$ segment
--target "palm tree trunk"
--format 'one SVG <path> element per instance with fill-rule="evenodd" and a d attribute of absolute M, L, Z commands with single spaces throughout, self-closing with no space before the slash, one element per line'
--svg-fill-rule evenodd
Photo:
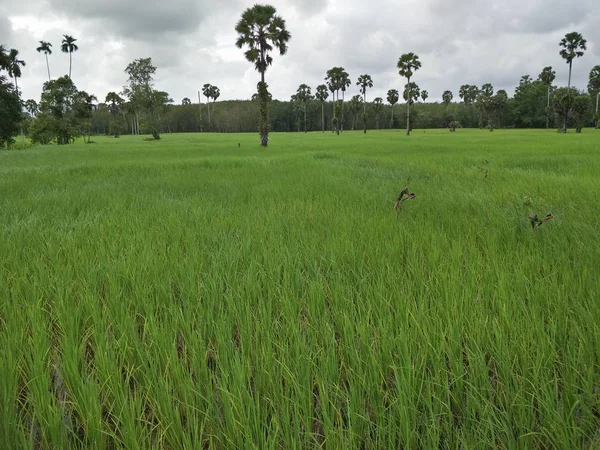
<path fill-rule="evenodd" d="M 340 129 L 343 133 L 344 120 L 345 116 L 344 115 L 344 106 L 345 92 L 343 89 L 342 93 L 342 97 L 341 112 L 341 116 Z"/>
<path fill-rule="evenodd" d="M 306 134 L 307 132 L 307 113 L 306 102 L 304 102 L 304 130 Z"/>
<path fill-rule="evenodd" d="M 546 127 L 548 130 L 549 126 L 549 118 L 550 96 L 550 84 L 548 87 L 547 103 L 547 107 L 546 116 L 547 116 L 546 121 Z"/>
<path fill-rule="evenodd" d="M 568 85 L 569 90 L 570 88 L 571 81 L 572 67 L 572 61 L 570 61 L 569 64 L 569 70 Z"/>
<path fill-rule="evenodd" d="M 45 55 L 47 64 L 48 76 L 50 82 L 51 80 L 50 72 L 49 68 L 49 64 L 48 55 L 46 52 Z"/>
<path fill-rule="evenodd" d="M 69 79 L 73 79 L 71 78 L 72 68 L 72 51 L 70 51 L 69 54 L 70 61 L 69 74 Z"/>
<path fill-rule="evenodd" d="M 408 90 L 407 109 L 407 124 L 406 133 L 408 137 L 410 134 L 410 109 L 411 93 L 410 82 L 410 78 L 407 78 L 408 82 L 407 83 Z"/>
<path fill-rule="evenodd" d="M 366 114 L 366 89 L 364 89 L 363 110 L 363 114 Z M 367 132 L 367 127 L 366 120 L 363 120 L 363 133 L 366 134 Z"/>
<path fill-rule="evenodd" d="M 322 130 L 323 134 L 325 132 L 324 115 L 324 101 L 322 101 Z"/>
<path fill-rule="evenodd" d="M 391 108 L 391 116 L 390 129 L 394 128 L 393 127 L 394 119 L 394 105 L 392 105 Z"/>
<path fill-rule="evenodd" d="M 596 116 L 598 116 L 598 105 L 600 102 L 600 93 L 599 91 L 596 95 Z M 598 128 L 598 124 L 600 124 L 600 119 L 596 119 L 596 129 Z"/>
<path fill-rule="evenodd" d="M 261 146 L 266 147 L 268 146 L 268 109 L 267 111 L 268 94 L 266 91 L 265 79 L 265 75 L 264 70 L 261 74 L 261 92 L 259 93 L 260 111 L 260 142 Z"/>

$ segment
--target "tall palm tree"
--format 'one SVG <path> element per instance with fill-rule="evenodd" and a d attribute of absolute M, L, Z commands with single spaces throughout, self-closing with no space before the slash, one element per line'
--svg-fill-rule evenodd
<path fill-rule="evenodd" d="M 349 102 L 349 109 L 353 116 L 352 125 L 352 130 L 355 130 L 358 119 L 358 112 L 359 114 L 361 108 L 361 104 L 363 103 L 362 97 L 359 95 L 354 95 Z"/>
<path fill-rule="evenodd" d="M 408 94 L 408 98 L 412 97 L 410 91 L 411 87 L 410 80 L 413 76 L 414 72 L 420 69 L 422 65 L 419 59 L 418 55 L 411 52 L 402 55 L 399 59 L 397 65 L 398 70 L 399 68 L 399 75 L 407 78 L 407 83 L 409 91 Z M 407 135 L 410 135 L 410 101 L 407 101 L 407 127 L 406 131 Z"/>
<path fill-rule="evenodd" d="M 210 100 L 212 97 L 212 91 L 213 87 L 211 84 L 207 83 L 203 85 L 202 92 L 205 97 L 206 97 L 207 101 L 207 106 L 208 120 L 209 126 L 211 122 L 210 109 Z"/>
<path fill-rule="evenodd" d="M 311 88 L 305 84 L 301 84 L 297 90 L 296 97 L 297 101 L 303 104 L 304 120 L 304 130 L 307 134 L 307 102 L 313 98 L 311 92 Z"/>
<path fill-rule="evenodd" d="M 428 92 L 427 90 L 423 90 L 422 92 L 421 90 L 421 99 L 424 101 L 422 102 L 426 102 L 426 101 L 429 96 Z"/>
<path fill-rule="evenodd" d="M 583 56 L 585 50 L 587 50 L 586 44 L 587 42 L 579 32 L 572 32 L 567 34 L 566 34 L 559 44 L 562 49 L 559 53 L 569 66 L 568 88 L 570 89 L 572 69 L 572 64 L 574 59 Z"/>
<path fill-rule="evenodd" d="M 446 107 L 448 107 L 453 98 L 453 95 L 451 91 L 447 90 L 445 90 L 442 96 L 442 100 Z"/>
<path fill-rule="evenodd" d="M 49 82 L 51 79 L 49 66 L 48 55 L 53 53 L 51 49 L 52 45 L 52 44 L 48 42 L 43 41 L 39 41 L 40 45 L 36 50 L 39 53 L 43 52 L 45 54 L 46 62 L 47 62 L 48 78 Z"/>
<path fill-rule="evenodd" d="M 69 79 L 71 79 L 72 67 L 72 53 L 78 50 L 78 46 L 74 43 L 78 40 L 68 35 L 63 35 L 64 39 L 62 41 L 61 49 L 63 53 L 69 53 L 69 58 L 70 62 L 69 67 Z"/>
<path fill-rule="evenodd" d="M 327 99 L 329 95 L 327 86 L 325 85 L 319 85 L 316 89 L 316 99 L 321 102 L 322 110 L 322 130 L 323 134 L 325 132 L 324 117 L 324 104 Z"/>
<path fill-rule="evenodd" d="M 236 25 L 235 30 L 238 34 L 236 45 L 240 49 L 245 46 L 249 48 L 244 54 L 248 61 L 254 63 L 256 70 L 261 74 L 261 80 L 258 86 L 258 90 L 260 102 L 260 140 L 262 146 L 267 147 L 268 143 L 268 88 L 265 82 L 265 73 L 268 67 L 272 65 L 273 59 L 270 54 L 275 49 L 279 51 L 280 55 L 285 55 L 291 35 L 286 28 L 285 20 L 276 14 L 276 10 L 274 6 L 257 4 L 245 10 L 241 18 Z"/>
<path fill-rule="evenodd" d="M 360 87 L 360 91 L 363 96 L 363 114 L 367 115 L 366 114 L 366 94 L 367 88 L 373 88 L 373 82 L 371 76 L 367 74 L 360 75 L 356 84 L 356 85 Z M 366 134 L 366 120 L 363 120 L 363 130 Z"/>
<path fill-rule="evenodd" d="M 220 96 L 220 89 L 216 86 L 213 85 L 211 88 L 211 93 L 210 97 L 212 98 L 213 102 L 213 116 L 214 114 L 214 110 L 215 104 L 217 100 Z"/>
<path fill-rule="evenodd" d="M 470 103 L 469 102 L 469 91 L 470 85 L 466 84 L 464 85 L 462 85 L 459 90 L 459 96 L 463 101 L 466 104 Z"/>
<path fill-rule="evenodd" d="M 549 129 L 550 105 L 550 94 L 552 82 L 554 81 L 556 76 L 554 71 L 551 66 L 547 66 L 549 67 L 545 67 L 539 76 L 539 80 L 545 85 L 547 86 L 547 99 L 546 116 L 547 114 L 546 123 L 546 128 Z"/>
<path fill-rule="evenodd" d="M 375 112 L 376 118 L 376 128 L 379 129 L 379 120 L 380 114 L 383 108 L 383 99 L 380 97 L 378 97 L 374 99 L 374 103 L 373 107 Z"/>
<path fill-rule="evenodd" d="M 397 90 L 395 89 L 389 89 L 387 93 L 387 100 L 388 102 L 391 106 L 391 115 L 390 128 L 392 128 L 393 127 L 394 109 L 395 104 L 397 104 L 399 100 L 399 94 Z"/>
<path fill-rule="evenodd" d="M 18 84 L 17 80 L 22 76 L 21 67 L 23 67 L 27 64 L 24 61 L 18 58 L 19 54 L 18 50 L 14 49 L 11 49 L 7 57 L 8 67 L 8 72 L 9 76 L 13 78 L 15 85 L 15 90 L 19 96 Z"/>
<path fill-rule="evenodd" d="M 339 102 L 339 91 L 341 88 L 341 83 L 342 73 L 344 69 L 340 67 L 334 67 L 326 72 L 325 80 L 327 83 L 328 88 L 332 94 L 332 124 L 333 122 L 332 132 L 336 132 L 339 136 L 339 119 L 336 113 L 336 96 Z"/>
<path fill-rule="evenodd" d="M 600 94 L 600 65 L 597 65 L 592 68 L 589 75 L 588 90 L 591 95 L 596 94 L 595 118 L 596 120 L 596 128 L 598 128 L 600 121 L 598 116 L 599 112 Z"/>
<path fill-rule="evenodd" d="M 351 85 L 351 81 L 347 72 L 342 68 L 340 75 L 340 88 L 342 92 L 341 113 L 341 131 L 343 131 L 344 121 L 344 113 L 345 109 L 344 108 L 345 92 L 347 88 Z"/>

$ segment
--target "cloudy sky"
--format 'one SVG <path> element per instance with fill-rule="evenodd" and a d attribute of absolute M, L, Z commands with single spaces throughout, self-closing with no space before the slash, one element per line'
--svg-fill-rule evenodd
<path fill-rule="evenodd" d="M 491 82 L 496 89 L 504 88 L 512 95 L 521 75 L 530 74 L 535 78 L 544 66 L 552 65 L 557 72 L 557 85 L 567 84 L 568 67 L 558 54 L 558 43 L 565 33 L 577 30 L 588 40 L 588 52 L 574 63 L 573 85 L 586 88 L 589 71 L 600 62 L 600 8 L 596 0 L 456 0 L 272 0 L 273 4 L 286 21 L 292 35 L 288 55 L 275 57 L 274 65 L 267 73 L 267 81 L 275 98 L 288 99 L 302 82 L 314 87 L 322 83 L 326 70 L 334 66 L 345 66 L 354 84 L 361 73 L 370 73 L 376 86 L 368 95 L 385 97 L 387 90 L 404 86 L 395 68 L 399 55 L 411 51 L 420 55 L 423 66 L 414 79 L 435 101 L 448 88 L 457 96 L 459 85 Z M 220 86 L 221 99 L 247 99 L 253 94 L 259 76 L 235 46 L 235 24 L 242 12 L 255 2 L 246 0 L 0 0 L 0 44 L 19 49 L 27 65 L 19 82 L 24 98 L 38 98 L 47 75 L 44 56 L 35 52 L 39 40 L 51 41 L 55 51 L 50 57 L 50 68 L 53 78 L 68 73 L 68 55 L 60 52 L 61 35 L 70 34 L 78 39 L 79 51 L 73 55 L 73 79 L 78 87 L 103 98 L 111 90 L 120 91 L 126 80 L 124 69 L 131 60 L 150 56 L 157 67 L 156 87 L 169 93 L 178 104 L 185 96 L 197 101 L 197 91 L 206 82 Z M 358 93 L 358 88 L 353 85 L 349 94 Z"/>

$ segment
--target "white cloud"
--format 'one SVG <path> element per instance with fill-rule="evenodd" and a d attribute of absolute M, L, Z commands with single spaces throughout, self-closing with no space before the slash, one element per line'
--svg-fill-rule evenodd
<path fill-rule="evenodd" d="M 530 74 L 534 79 L 544 66 L 552 65 L 557 73 L 556 84 L 566 84 L 567 66 L 558 54 L 558 43 L 567 31 L 579 30 L 588 41 L 588 52 L 574 63 L 574 84 L 582 89 L 586 86 L 589 69 L 600 62 L 600 11 L 594 0 L 533 0 L 527 3 L 517 0 L 482 2 L 467 0 L 452 2 L 445 0 L 374 0 L 366 4 L 357 0 L 278 0 L 273 3 L 286 21 L 292 36 L 287 56 L 274 55 L 274 63 L 267 73 L 267 81 L 275 98 L 288 99 L 302 82 L 314 87 L 322 83 L 326 71 L 333 66 L 345 66 L 354 84 L 347 95 L 359 93 L 354 83 L 360 74 L 369 73 L 375 84 L 368 97 L 384 96 L 389 88 L 401 89 L 405 81 L 397 75 L 396 62 L 401 53 L 413 51 L 420 55 L 423 66 L 414 79 L 435 101 L 448 88 L 457 96 L 459 85 L 491 82 L 496 89 L 506 89 L 511 95 L 522 74 Z M 59 52 L 62 34 L 70 34 L 77 38 L 80 50 L 73 55 L 73 78 L 78 87 L 103 98 L 108 91 L 121 89 L 126 80 L 124 69 L 134 58 L 151 57 L 157 66 L 156 87 L 168 92 L 177 103 L 184 97 L 197 98 L 196 92 L 206 82 L 219 85 L 222 99 L 248 99 L 255 90 L 259 76 L 235 46 L 235 24 L 245 8 L 254 4 L 254 0 L 225 0 L 217 3 L 204 0 L 82 0 L 71 2 L 65 0 L 0 0 L 0 43 L 17 48 L 27 63 L 20 84 L 25 98 L 38 98 L 46 76 L 44 56 L 35 52 L 39 39 L 54 43 L 50 64 L 53 77 L 68 73 L 68 55 Z"/>

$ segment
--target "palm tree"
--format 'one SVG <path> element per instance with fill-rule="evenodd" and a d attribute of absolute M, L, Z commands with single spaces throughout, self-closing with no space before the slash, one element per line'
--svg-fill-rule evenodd
<path fill-rule="evenodd" d="M 539 76 L 539 80 L 545 85 L 547 86 L 547 102 L 546 113 L 547 117 L 546 122 L 546 128 L 549 128 L 550 104 L 550 92 L 552 83 L 555 79 L 555 72 L 550 65 L 549 67 L 545 67 Z"/>
<path fill-rule="evenodd" d="M 592 68 L 589 75 L 588 90 L 591 95 L 596 94 L 595 118 L 596 120 L 596 128 L 598 128 L 600 121 L 598 116 L 599 112 L 600 94 L 600 65 L 597 65 Z"/>
<path fill-rule="evenodd" d="M 276 10 L 273 6 L 256 4 L 251 8 L 246 9 L 234 30 L 239 34 L 235 45 L 240 49 L 245 46 L 249 47 L 244 56 L 248 61 L 254 64 L 256 69 L 261 75 L 261 80 L 258 86 L 258 90 L 260 102 L 260 140 L 262 146 L 267 147 L 268 143 L 268 88 L 265 82 L 265 73 L 267 69 L 273 62 L 270 52 L 277 48 L 281 56 L 286 54 L 291 35 L 286 28 L 284 19 L 276 14 Z"/>
<path fill-rule="evenodd" d="M 443 92 L 442 98 L 443 102 L 447 108 L 453 98 L 453 95 L 451 91 L 447 90 Z"/>
<path fill-rule="evenodd" d="M 375 112 L 376 118 L 376 128 L 379 129 L 379 120 L 380 114 L 383 108 L 383 99 L 380 97 L 378 97 L 374 99 L 374 105 L 373 107 Z"/>
<path fill-rule="evenodd" d="M 209 126 L 211 122 L 210 109 L 210 100 L 212 97 L 212 91 L 213 87 L 212 85 L 207 83 L 203 85 L 202 92 L 204 96 L 205 96 L 207 100 L 208 120 Z"/>
<path fill-rule="evenodd" d="M 22 60 L 18 59 L 19 52 L 15 49 L 11 49 L 7 57 L 8 67 L 8 72 L 9 76 L 13 78 L 15 85 L 15 89 L 18 96 L 19 94 L 18 88 L 18 84 L 17 80 L 22 76 L 21 67 L 25 67 L 26 63 Z"/>
<path fill-rule="evenodd" d="M 307 102 L 313 98 L 311 92 L 311 88 L 305 84 L 301 84 L 297 90 L 296 99 L 299 102 L 303 104 L 304 120 L 304 130 L 307 134 Z"/>
<path fill-rule="evenodd" d="M 39 111 L 39 107 L 36 101 L 32 99 L 28 99 L 24 104 L 25 110 L 29 113 L 31 117 L 34 117 L 37 113 Z"/>
<path fill-rule="evenodd" d="M 215 104 L 217 100 L 220 96 L 220 89 L 216 86 L 213 85 L 211 88 L 210 98 L 211 97 L 213 101 L 213 116 L 214 114 L 214 110 Z"/>
<path fill-rule="evenodd" d="M 340 75 L 340 88 L 342 92 L 341 113 L 341 131 L 343 131 L 344 121 L 344 110 L 345 112 L 344 106 L 345 92 L 347 88 L 351 85 L 351 81 L 347 72 L 342 68 Z"/>
<path fill-rule="evenodd" d="M 367 74 L 360 75 L 356 84 L 356 85 L 360 87 L 360 91 L 363 96 L 363 114 L 367 115 L 366 114 L 366 94 L 367 88 L 373 88 L 373 82 L 371 76 Z M 364 134 L 366 132 L 366 120 L 363 120 L 364 129 L 363 127 Z"/>
<path fill-rule="evenodd" d="M 421 99 L 424 101 L 422 102 L 426 102 L 427 99 L 429 95 L 428 96 L 428 92 L 427 90 L 423 90 L 422 92 L 421 90 Z"/>
<path fill-rule="evenodd" d="M 45 55 L 46 60 L 47 64 L 48 76 L 49 82 L 51 79 L 49 67 L 48 55 L 53 53 L 51 49 L 52 45 L 52 44 L 48 42 L 43 41 L 39 41 L 40 45 L 37 49 L 38 54 L 39 53 L 43 52 Z"/>
<path fill-rule="evenodd" d="M 78 46 L 74 43 L 78 40 L 68 35 L 63 35 L 64 39 L 62 40 L 62 44 L 61 49 L 63 53 L 69 53 L 70 64 L 69 67 L 69 77 L 71 80 L 72 66 L 72 53 L 78 50 Z"/>
<path fill-rule="evenodd" d="M 399 75 L 407 78 L 407 84 L 410 90 L 410 80 L 414 73 L 416 71 L 421 68 L 421 63 L 419 59 L 418 55 L 411 52 L 402 55 L 399 59 L 397 65 L 398 70 L 399 68 Z M 410 135 L 410 101 L 407 101 L 407 135 Z M 411 94 L 409 91 L 408 96 L 410 99 Z"/>
<path fill-rule="evenodd" d="M 470 85 L 466 84 L 464 85 L 462 85 L 459 90 L 459 96 L 463 101 L 466 104 L 470 103 L 469 102 L 469 91 Z"/>
<path fill-rule="evenodd" d="M 336 95 L 339 101 L 339 91 L 341 88 L 341 81 L 342 73 L 344 69 L 340 67 L 334 67 L 327 71 L 325 79 L 327 83 L 328 88 L 332 94 L 332 106 L 333 110 L 332 113 L 332 117 L 333 127 L 332 132 L 335 131 L 339 136 L 339 120 L 336 114 Z"/>
<path fill-rule="evenodd" d="M 349 107 L 350 111 L 353 115 L 352 130 L 355 130 L 358 119 L 358 112 L 359 114 L 361 108 L 361 104 L 363 103 L 362 97 L 359 95 L 354 95 L 349 102 Z"/>
<path fill-rule="evenodd" d="M 574 59 L 583 56 L 585 50 L 587 50 L 586 44 L 587 42 L 579 32 L 572 32 L 567 34 L 566 34 L 559 44 L 562 49 L 559 53 L 569 66 L 568 88 L 570 89 L 572 69 L 572 64 Z"/>
<path fill-rule="evenodd" d="M 326 85 L 319 85 L 316 89 L 316 99 L 320 101 L 321 102 L 322 110 L 322 129 L 323 133 L 325 132 L 324 117 L 324 103 L 327 99 L 329 95 L 328 90 Z"/>
<path fill-rule="evenodd" d="M 420 88 L 414 81 L 405 85 L 403 93 L 403 99 L 412 105 L 420 98 Z"/>
<path fill-rule="evenodd" d="M 392 128 L 393 127 L 394 109 L 395 104 L 397 104 L 399 100 L 399 94 L 397 90 L 395 89 L 389 89 L 387 93 L 387 100 L 388 102 L 391 106 L 391 115 L 390 128 Z"/>
<path fill-rule="evenodd" d="M 188 106 L 192 104 L 191 100 L 189 98 L 185 97 L 185 99 L 184 97 L 181 103 L 181 105 Z"/>

